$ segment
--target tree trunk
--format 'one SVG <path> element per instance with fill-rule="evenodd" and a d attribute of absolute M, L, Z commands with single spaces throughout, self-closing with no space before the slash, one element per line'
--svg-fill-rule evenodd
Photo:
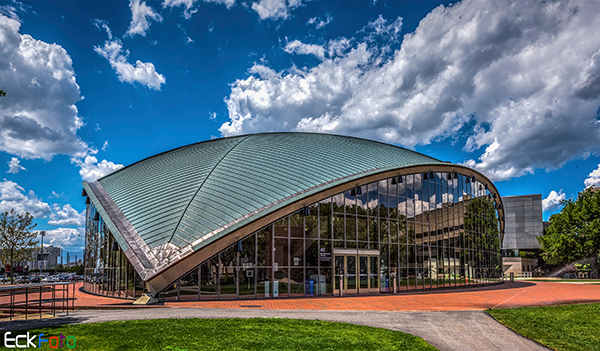
<path fill-rule="evenodd" d="M 14 250 L 15 249 L 11 248 L 10 255 L 10 275 L 11 285 L 14 284 L 13 271 L 14 271 L 13 264 L 13 258 Z"/>

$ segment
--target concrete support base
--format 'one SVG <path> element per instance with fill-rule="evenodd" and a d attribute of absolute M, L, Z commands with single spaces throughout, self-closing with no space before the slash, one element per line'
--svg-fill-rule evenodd
<path fill-rule="evenodd" d="M 144 293 L 141 297 L 136 300 L 133 304 L 140 305 L 149 305 L 154 304 L 158 302 L 158 299 L 151 295 L 152 294 Z"/>

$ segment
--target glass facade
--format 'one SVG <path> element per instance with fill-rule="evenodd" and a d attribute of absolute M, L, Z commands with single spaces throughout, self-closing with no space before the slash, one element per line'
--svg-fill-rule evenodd
<path fill-rule="evenodd" d="M 91 293 L 123 298 L 137 298 L 141 296 L 144 291 L 144 283 L 124 254 L 105 224 L 102 218 L 93 205 L 87 204 L 86 233 L 86 247 L 84 259 L 84 289 Z"/>
<path fill-rule="evenodd" d="M 159 294 L 163 300 L 195 300 L 272 298 L 326 295 L 352 295 L 492 284 L 502 281 L 498 220 L 492 195 L 477 179 L 455 173 L 427 172 L 390 178 L 363 185 L 322 200 L 266 226 L 200 264 Z M 128 294 L 127 281 L 136 287 L 138 278 L 120 250 L 111 250 L 114 240 L 100 219 L 94 220 L 95 210 L 90 204 L 88 214 L 86 270 L 86 290 L 102 294 Z M 131 294 L 141 293 L 141 288 L 137 288 Z"/>

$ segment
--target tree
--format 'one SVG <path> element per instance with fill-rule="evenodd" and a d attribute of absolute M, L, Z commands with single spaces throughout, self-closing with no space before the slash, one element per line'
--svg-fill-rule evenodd
<path fill-rule="evenodd" d="M 33 217 L 29 212 L 19 213 L 12 209 L 9 211 L 0 213 L 0 241 L 1 257 L 3 262 L 10 264 L 11 269 L 10 273 L 12 281 L 14 267 L 14 263 L 31 258 L 37 246 L 37 240 L 35 240 L 38 232 L 30 232 L 37 225 L 33 223 Z"/>
<path fill-rule="evenodd" d="M 4 92 L 4 91 L 0 89 L 0 97 L 2 97 L 6 96 L 6 92 Z"/>
<path fill-rule="evenodd" d="M 600 253 L 600 191 L 591 187 L 579 193 L 576 200 L 569 199 L 561 201 L 563 207 L 560 213 L 550 216 L 549 225 L 544 236 L 538 237 L 545 261 L 550 264 L 563 265 L 588 259 L 595 276 L 599 276 L 600 263 L 599 259 Z"/>

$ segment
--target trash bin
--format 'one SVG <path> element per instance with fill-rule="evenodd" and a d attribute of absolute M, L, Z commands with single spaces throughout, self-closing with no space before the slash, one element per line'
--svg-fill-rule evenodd
<path fill-rule="evenodd" d="M 305 281 L 305 295 L 308 296 L 313 296 L 314 292 L 314 280 L 310 279 L 309 279 Z"/>

